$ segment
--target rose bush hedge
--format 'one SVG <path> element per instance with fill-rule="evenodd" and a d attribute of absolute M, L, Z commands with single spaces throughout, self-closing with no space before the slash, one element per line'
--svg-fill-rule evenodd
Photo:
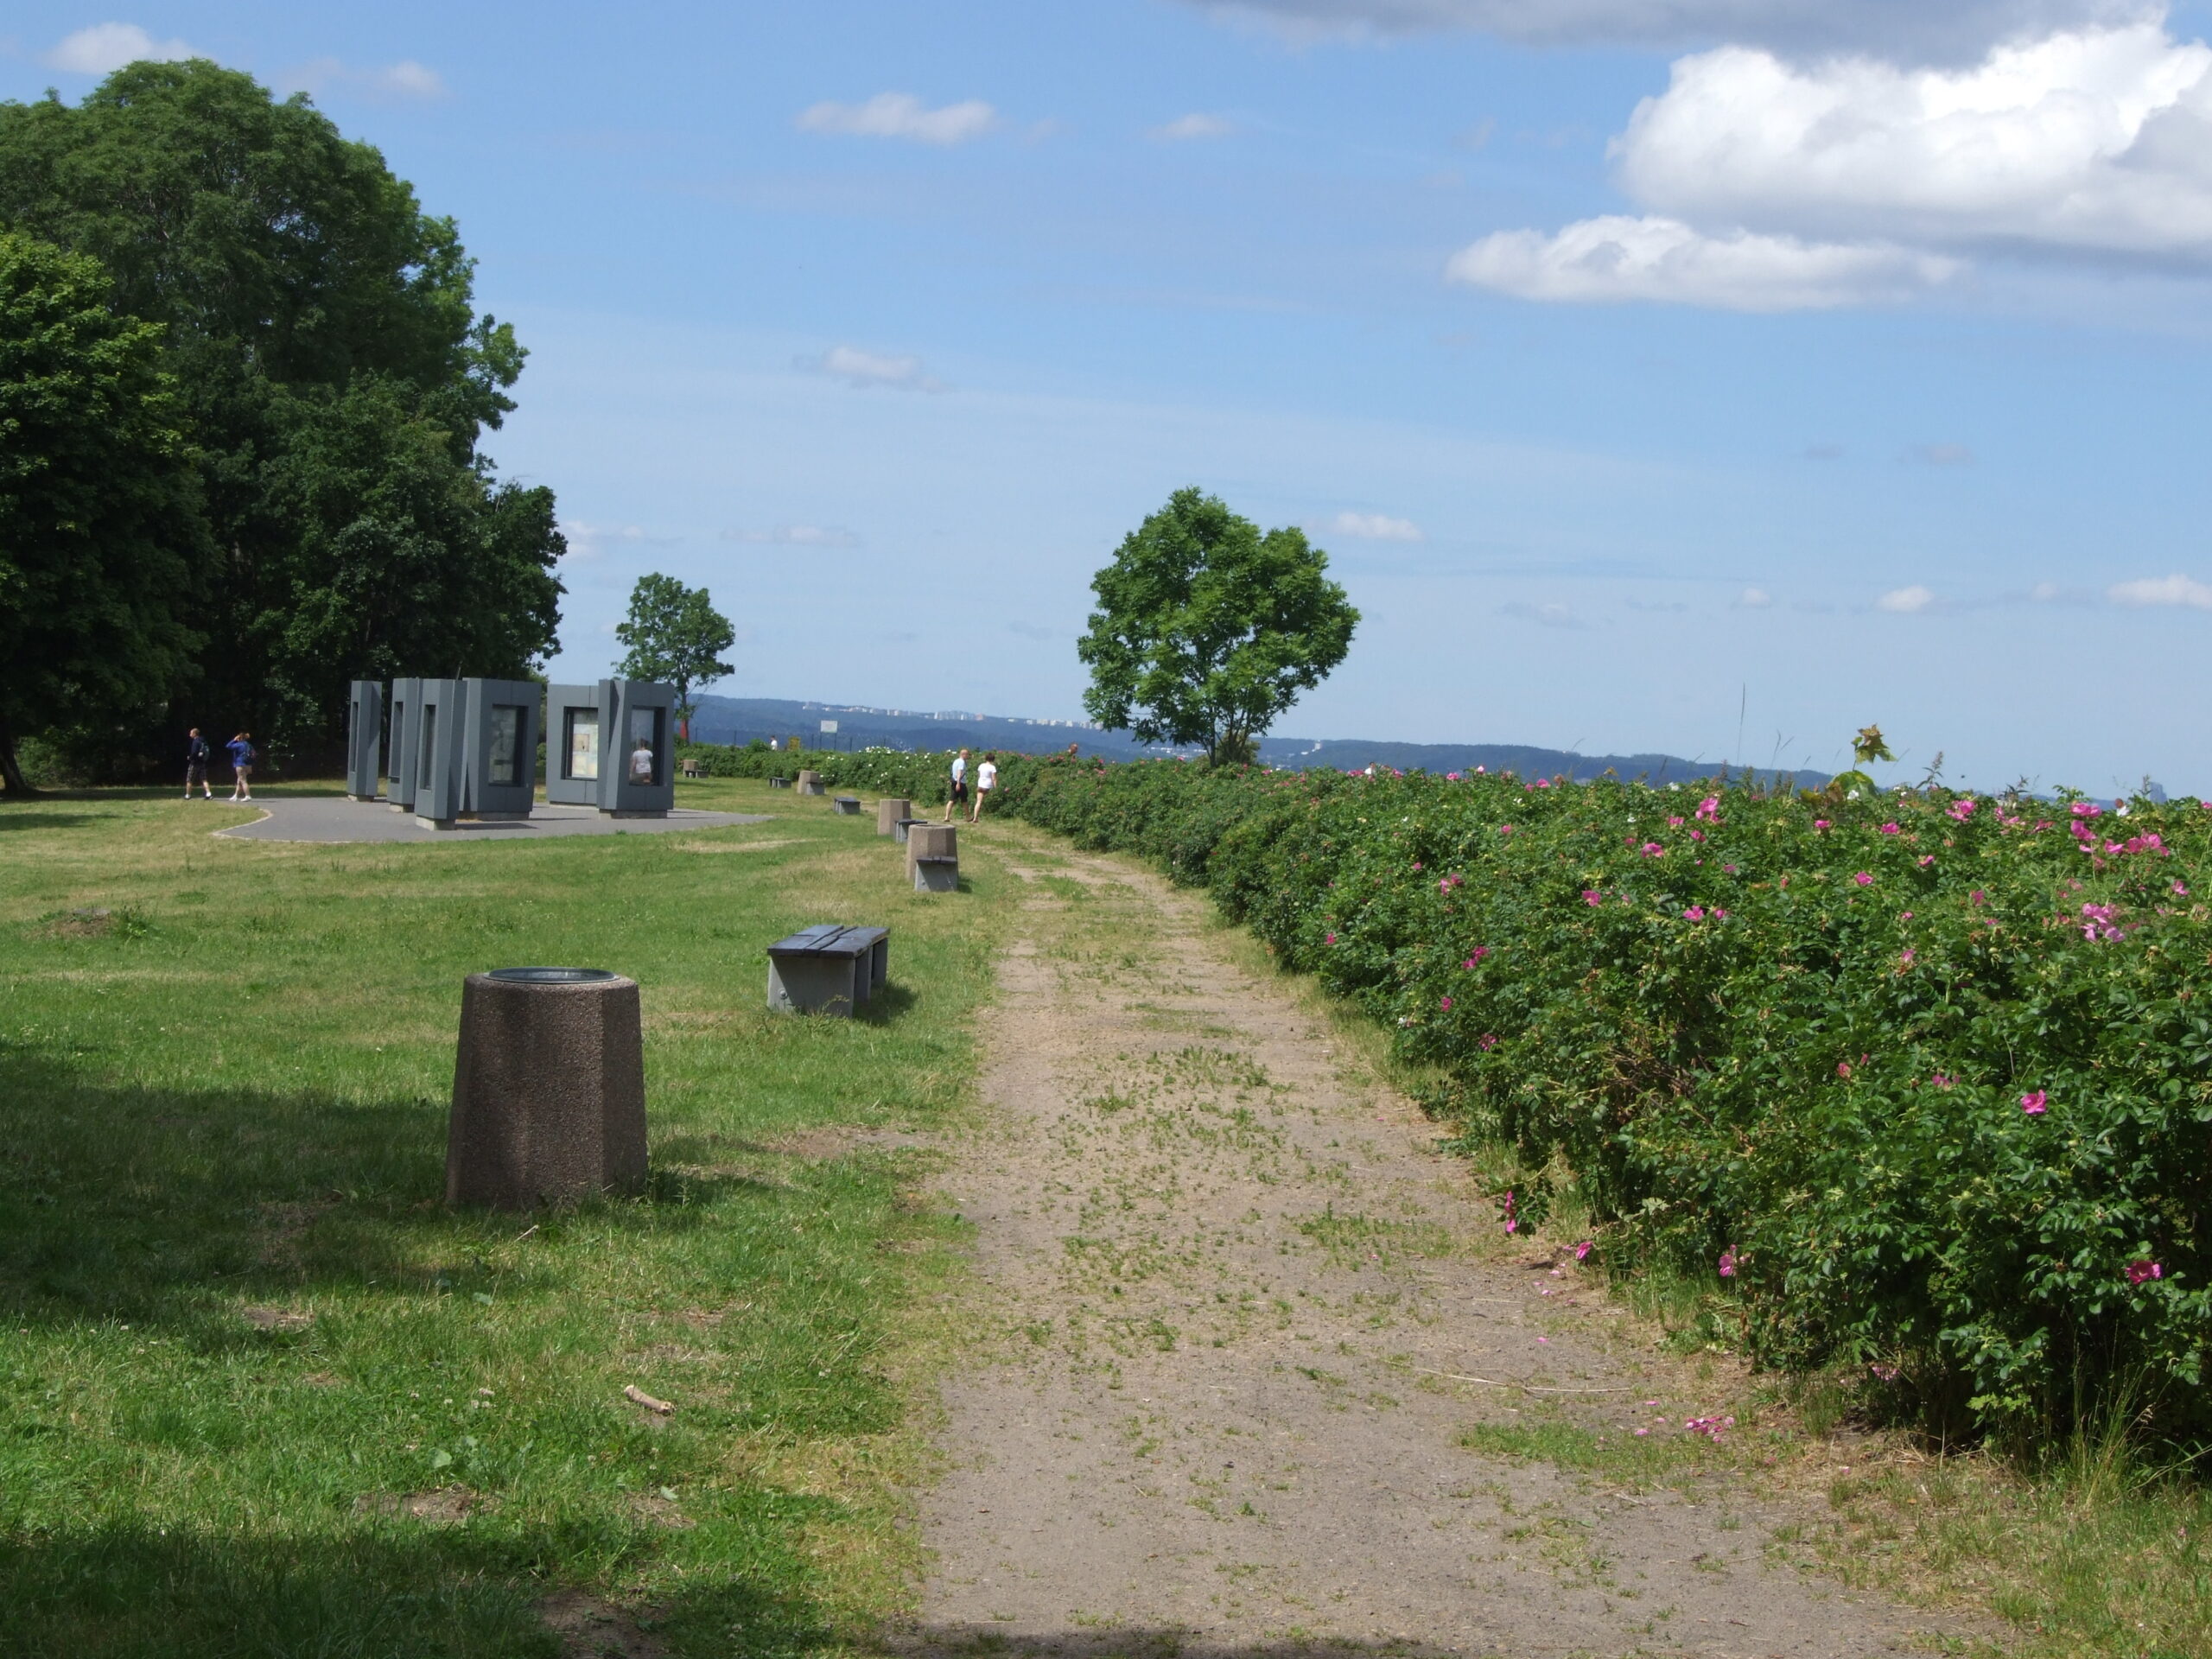
<path fill-rule="evenodd" d="M 1090 846 L 1154 857 L 1302 969 L 1389 1025 L 1400 1052 L 1437 1078 L 1425 1104 L 1470 1137 L 1514 1147 L 1513 1224 L 1541 1223 L 1568 1177 L 1589 1208 L 1597 1249 L 1619 1272 L 1654 1262 L 1723 1274 L 1745 1346 L 1778 1367 L 1862 1366 L 1905 1408 L 2023 1435 L 2083 1422 L 2128 1390 L 2177 1436 L 2212 1431 L 2212 1301 L 2202 1225 L 2212 1168 L 2212 913 L 2197 895 L 2212 873 L 2212 804 L 1983 798 L 1934 788 L 1847 800 L 1637 783 L 1213 770 L 1176 761 L 1103 764 L 1002 760 L 1001 808 Z M 808 755 L 834 782 L 943 801 L 944 756 Z"/>

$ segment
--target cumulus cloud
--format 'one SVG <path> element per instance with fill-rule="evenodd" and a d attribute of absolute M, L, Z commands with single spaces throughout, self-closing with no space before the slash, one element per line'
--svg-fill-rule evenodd
<path fill-rule="evenodd" d="M 2133 607 L 2182 607 L 2212 610 L 2212 586 L 2178 574 L 2162 578 L 2134 580 L 2114 584 L 2107 589 L 2107 597 L 2114 603 Z"/>
<path fill-rule="evenodd" d="M 72 33 L 43 55 L 43 64 L 53 69 L 86 75 L 104 76 L 130 63 L 143 60 L 177 60 L 201 55 L 180 39 L 156 42 L 145 29 L 137 24 L 110 22 L 92 25 Z"/>
<path fill-rule="evenodd" d="M 356 67 L 331 56 L 313 60 L 283 78 L 288 86 L 319 94 L 333 87 L 358 90 L 379 98 L 429 100 L 447 96 L 448 87 L 435 71 L 410 58 L 382 67 Z"/>
<path fill-rule="evenodd" d="M 1221 116 L 1193 111 L 1149 130 L 1148 136 L 1157 140 L 1173 142 L 1208 139 L 1228 136 L 1236 130 L 1234 124 Z"/>
<path fill-rule="evenodd" d="M 1878 609 L 1892 613 L 1909 614 L 1923 612 L 1936 602 L 1936 595 L 1925 586 L 1915 584 L 1890 591 L 1880 595 L 1875 602 Z"/>
<path fill-rule="evenodd" d="M 1761 609 L 1770 607 L 1773 602 L 1772 596 L 1764 589 L 1756 587 L 1748 587 L 1743 592 L 1736 603 L 1741 607 L 1750 609 Z"/>
<path fill-rule="evenodd" d="M 1185 0 L 1202 10 L 1265 26 L 1296 39 L 1382 37 L 1450 30 L 1473 31 L 1535 44 L 1688 47 L 1731 40 L 1805 54 L 1868 52 L 1923 61 L 1955 61 L 1976 56 L 1993 44 L 2084 25 L 2123 22 L 2156 15 L 2158 7 L 2141 0 Z"/>
<path fill-rule="evenodd" d="M 722 540 L 742 543 L 839 549 L 857 548 L 863 541 L 856 533 L 841 527 L 798 524 L 779 525 L 766 530 L 730 529 L 721 531 Z"/>
<path fill-rule="evenodd" d="M 945 391 L 944 384 L 925 372 L 922 361 L 913 355 L 878 353 L 841 344 L 817 357 L 802 357 L 794 360 L 796 367 L 844 381 L 849 385 L 861 389 L 883 388 L 932 392 Z"/>
<path fill-rule="evenodd" d="M 830 101 L 817 103 L 800 113 L 796 124 L 801 130 L 850 136 L 894 138 L 944 146 L 956 144 L 982 136 L 999 124 L 997 113 L 989 103 L 971 99 L 930 110 L 913 94 L 886 92 L 855 105 Z"/>
<path fill-rule="evenodd" d="M 2158 8 L 2012 8 L 2020 26 L 1964 62 L 1902 59 L 1894 42 L 1876 35 L 1857 50 L 1805 58 L 1741 39 L 1676 60 L 1666 90 L 1641 101 L 1610 148 L 1618 181 L 1641 213 L 1586 220 L 1555 232 L 1504 230 L 1464 249 L 1449 267 L 1453 276 L 1530 299 L 1577 301 L 1657 299 L 1751 310 L 1784 310 L 1902 299 L 1955 276 L 1976 257 L 2019 255 L 2212 261 L 2212 45 L 2173 37 Z"/>
<path fill-rule="evenodd" d="M 1732 230 L 1710 235 L 1675 219 L 1609 215 L 1570 225 L 1549 237 L 1536 231 L 1496 232 L 1458 252 L 1447 265 L 1448 278 L 1534 301 L 1595 302 L 1642 300 L 1763 312 L 1831 308 L 1902 299 L 1947 280 L 1959 269 L 1955 260 L 1883 245 L 1806 242 L 1792 236 Z"/>
<path fill-rule="evenodd" d="M 1614 148 L 1621 184 L 1645 207 L 1699 223 L 1720 222 L 1825 237 L 1888 238 L 1930 247 L 2019 246 L 2140 252 L 2212 250 L 2212 47 L 2176 41 L 2155 20 L 2116 29 L 2083 29 L 1999 47 L 1967 68 L 1910 68 L 1860 56 L 1796 67 L 1764 50 L 1733 45 L 1677 60 L 1667 92 L 1642 101 Z"/>
<path fill-rule="evenodd" d="M 1342 512 L 1327 522 L 1326 529 L 1329 533 L 1356 539 L 1416 543 L 1426 540 L 1421 527 L 1408 519 L 1385 515 Z"/>

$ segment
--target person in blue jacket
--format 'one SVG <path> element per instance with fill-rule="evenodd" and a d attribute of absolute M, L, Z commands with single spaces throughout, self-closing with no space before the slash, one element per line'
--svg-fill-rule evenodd
<path fill-rule="evenodd" d="M 234 791 L 232 800 L 251 800 L 250 779 L 257 755 L 248 733 L 241 731 L 226 745 L 234 772 Z"/>

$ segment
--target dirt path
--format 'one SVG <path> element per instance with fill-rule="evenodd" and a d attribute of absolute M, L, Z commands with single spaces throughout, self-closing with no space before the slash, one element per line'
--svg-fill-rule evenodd
<path fill-rule="evenodd" d="M 1936 1622 L 1802 1575 L 1770 1559 L 1770 1516 L 1725 1491 L 1699 1502 L 1465 1449 L 1470 1424 L 1561 1424 L 1675 1435 L 1707 1403 L 1669 1391 L 1624 1344 L 1606 1341 L 1602 1298 L 1563 1306 L 1576 1281 L 1466 1248 L 1497 1223 L 1416 1112 L 1351 1082 L 1326 1034 L 1286 989 L 1238 969 L 1198 901 L 1120 861 L 1066 855 L 1012 825 L 988 833 L 1030 887 L 1024 932 L 1004 953 L 1001 1001 L 987 1018 L 986 1128 L 959 1152 L 944 1191 L 975 1225 L 985 1342 L 946 1391 L 948 1474 L 921 1502 L 923 1538 L 937 1556 L 918 1624 L 894 1635 L 901 1649 L 1100 1655 L 1380 1645 L 1418 1653 L 1833 1655 L 1894 1653 Z M 1456 1376 L 1586 1392 L 1532 1393 L 1450 1380 Z"/>

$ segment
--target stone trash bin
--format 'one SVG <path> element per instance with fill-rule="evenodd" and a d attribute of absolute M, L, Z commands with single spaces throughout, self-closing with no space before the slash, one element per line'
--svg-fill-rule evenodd
<path fill-rule="evenodd" d="M 822 782 L 818 772 L 811 769 L 802 769 L 797 773 L 796 786 L 798 792 L 804 795 L 819 796 L 826 793 L 826 785 Z"/>
<path fill-rule="evenodd" d="M 893 836 L 896 824 L 902 819 L 911 818 L 912 814 L 911 799 L 886 798 L 879 800 L 876 823 L 878 836 Z"/>
<path fill-rule="evenodd" d="M 959 884 L 956 829 L 950 824 L 910 823 L 906 842 L 908 871 L 916 892 L 956 892 Z"/>
<path fill-rule="evenodd" d="M 505 968 L 465 979 L 448 1149 L 447 1204 L 516 1210 L 641 1190 L 648 1173 L 639 988 L 635 981 L 599 969 Z"/>

